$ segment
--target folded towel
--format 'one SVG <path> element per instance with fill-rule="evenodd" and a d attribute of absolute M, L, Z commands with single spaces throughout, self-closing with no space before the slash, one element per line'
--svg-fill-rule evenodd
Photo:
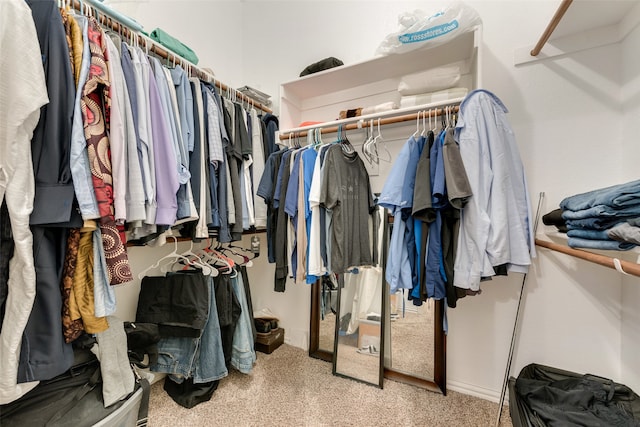
<path fill-rule="evenodd" d="M 403 76 L 398 86 L 398 92 L 402 95 L 413 95 L 438 91 L 456 86 L 460 80 L 462 73 L 464 75 L 467 67 L 465 61 L 461 61 L 456 63 L 451 64 L 421 72 Z"/>
<path fill-rule="evenodd" d="M 459 88 L 451 88 L 439 91 L 414 95 L 402 96 L 400 102 L 400 108 L 404 108 L 417 106 L 427 104 L 449 100 L 450 99 L 461 98 L 465 97 L 468 92 L 468 88 L 457 87 Z"/>
<path fill-rule="evenodd" d="M 345 110 L 340 111 L 339 115 L 339 119 L 343 119 L 365 115 L 378 113 L 398 108 L 398 105 L 394 101 L 389 101 L 374 106 L 368 107 Z"/>
<path fill-rule="evenodd" d="M 390 102 L 385 102 L 374 106 L 362 108 L 362 115 L 366 115 L 371 114 L 378 113 L 395 109 L 398 109 L 398 105 L 394 102 L 392 101 L 388 101 Z"/>

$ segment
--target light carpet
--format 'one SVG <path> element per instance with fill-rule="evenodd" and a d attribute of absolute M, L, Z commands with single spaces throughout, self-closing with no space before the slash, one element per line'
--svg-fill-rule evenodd
<path fill-rule="evenodd" d="M 245 375 L 233 370 L 228 377 L 222 379 L 211 400 L 188 409 L 179 406 L 163 390 L 161 381 L 152 386 L 150 400 L 149 427 L 206 426 L 468 426 L 494 426 L 498 404 L 452 391 L 445 396 L 408 385 L 386 380 L 382 389 L 332 375 L 330 363 L 310 358 L 304 350 L 284 344 L 269 355 L 258 353 L 258 360 L 251 374 Z M 506 406 L 503 410 L 501 426 L 512 426 Z"/>

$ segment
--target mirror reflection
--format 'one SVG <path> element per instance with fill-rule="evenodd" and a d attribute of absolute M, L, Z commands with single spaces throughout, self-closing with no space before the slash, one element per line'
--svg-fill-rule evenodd
<path fill-rule="evenodd" d="M 383 295 L 382 269 L 379 267 L 360 268 L 356 273 L 349 273 L 342 275 L 339 293 L 337 336 L 337 343 L 334 354 L 334 373 L 382 387 L 382 345 Z"/>
<path fill-rule="evenodd" d="M 319 336 L 318 350 L 329 352 L 333 353 L 334 347 L 335 326 L 338 298 L 338 283 L 334 275 L 330 276 L 324 276 L 319 279 L 320 287 L 319 316 L 320 316 L 318 336 Z"/>
<path fill-rule="evenodd" d="M 389 296 L 389 308 L 388 325 L 390 332 L 390 337 L 386 351 L 385 366 L 418 378 L 433 380 L 434 376 L 434 328 L 435 310 L 433 300 L 429 300 L 418 307 L 412 301 L 408 301 L 402 290 Z"/>

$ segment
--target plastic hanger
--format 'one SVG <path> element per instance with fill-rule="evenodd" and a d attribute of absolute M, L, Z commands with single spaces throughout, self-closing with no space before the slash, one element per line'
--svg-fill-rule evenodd
<path fill-rule="evenodd" d="M 309 129 L 307 132 L 307 143 L 306 145 L 311 148 L 313 148 L 315 145 L 314 129 Z"/>
<path fill-rule="evenodd" d="M 316 143 L 316 147 L 323 145 L 322 136 L 322 131 L 320 128 L 316 128 L 314 132 L 315 139 Z"/>
<path fill-rule="evenodd" d="M 219 250 L 224 253 L 227 251 L 234 255 L 235 255 L 242 258 L 243 260 L 242 264 L 246 266 L 247 267 L 252 267 L 253 265 L 252 259 L 247 256 L 234 251 L 235 250 L 231 249 L 235 247 L 230 245 L 228 247 L 224 247 Z M 241 248 L 239 249 L 246 250 L 245 248 Z"/>
<path fill-rule="evenodd" d="M 176 236 L 166 236 L 174 239 L 174 250 L 170 253 L 164 256 L 159 259 L 153 264 L 142 271 L 138 274 L 138 278 L 141 279 L 145 276 L 148 271 L 153 270 L 159 267 L 162 262 L 173 258 L 176 259 L 182 259 L 186 261 L 189 265 L 195 265 L 202 268 L 203 274 L 207 275 L 212 274 L 212 268 L 208 265 L 196 263 L 193 262 L 188 258 L 179 253 L 178 252 L 178 242 Z"/>
<path fill-rule="evenodd" d="M 420 131 L 420 119 L 421 111 L 418 111 L 416 121 L 416 130 L 412 135 L 413 138 L 415 138 L 418 134 Z"/>
<path fill-rule="evenodd" d="M 203 267 L 203 273 L 207 275 L 209 274 L 215 277 L 219 275 L 219 272 L 212 266 L 202 260 L 200 256 L 193 252 L 193 241 L 190 241 L 190 248 L 186 251 L 181 253 L 181 255 L 189 260 L 188 265 L 205 266 L 210 270 L 207 272 L 205 272 Z M 170 269 L 165 271 L 162 267 L 160 271 L 167 272 L 172 270 Z M 180 260 L 176 260 L 172 265 L 172 266 Z M 196 258 L 194 260 L 190 258 L 190 257 Z"/>
<path fill-rule="evenodd" d="M 374 154 L 372 144 L 374 140 L 373 119 L 370 119 L 369 126 L 366 130 L 366 137 L 363 143 L 362 148 L 362 152 L 365 158 L 370 164 L 377 163 L 377 159 L 374 158 Z"/>
<path fill-rule="evenodd" d="M 177 253 L 177 240 L 174 236 L 169 236 L 174 238 L 176 247 L 176 249 L 173 251 L 176 252 L 176 259 L 172 262 L 168 262 L 160 268 L 160 271 L 164 273 L 171 271 L 171 267 L 180 261 L 184 261 L 185 265 L 183 269 L 186 269 L 190 266 L 194 266 L 201 269 L 204 275 L 212 275 L 217 276 L 218 274 L 217 270 L 208 264 L 203 262 L 198 256 L 189 251 L 181 253 Z M 193 255 L 198 259 L 196 260 L 191 259 L 187 256 L 190 256 Z M 167 271 L 166 267 L 170 267 Z M 162 260 L 158 263 L 161 264 Z"/>
<path fill-rule="evenodd" d="M 202 249 L 203 253 L 201 257 L 202 257 L 204 261 L 210 264 L 217 264 L 218 262 L 222 263 L 227 270 L 227 272 L 231 272 L 233 269 L 234 262 L 228 258 L 223 256 L 223 255 L 211 248 L 211 242 L 208 246 Z"/>

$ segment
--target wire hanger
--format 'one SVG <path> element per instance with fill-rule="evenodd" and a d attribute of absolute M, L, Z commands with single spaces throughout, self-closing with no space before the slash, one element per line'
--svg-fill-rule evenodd
<path fill-rule="evenodd" d="M 343 125 L 339 125 L 339 138 L 338 142 L 340 143 L 342 150 L 344 154 L 351 155 L 355 153 L 355 149 L 354 148 L 348 139 L 346 133 L 343 129 Z"/>
<path fill-rule="evenodd" d="M 380 126 L 380 118 L 378 118 L 377 123 L 377 134 L 374 139 L 373 144 L 376 150 L 376 154 L 379 160 L 389 163 L 393 162 L 392 161 L 392 156 L 383 137 L 381 133 Z M 383 143 L 379 145 L 383 148 L 386 155 L 384 158 L 381 158 L 378 151 L 379 141 Z"/>

